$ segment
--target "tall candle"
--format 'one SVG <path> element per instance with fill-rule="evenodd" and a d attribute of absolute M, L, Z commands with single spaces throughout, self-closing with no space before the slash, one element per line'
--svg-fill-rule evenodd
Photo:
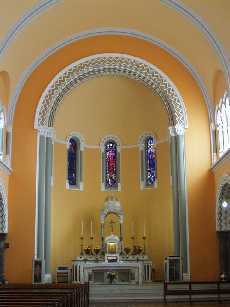
<path fill-rule="evenodd" d="M 134 229 L 134 222 L 132 222 L 131 225 L 131 236 L 134 237 L 135 236 Z"/>
<path fill-rule="evenodd" d="M 91 219 L 91 228 L 90 226 L 91 231 L 90 234 L 91 232 L 91 237 L 93 237 L 93 223 Z"/>
<path fill-rule="evenodd" d="M 146 225 L 144 221 L 143 230 L 143 235 L 145 238 L 146 234 Z"/>
<path fill-rule="evenodd" d="M 85 235 L 84 234 L 84 224 L 82 219 L 81 221 L 81 236 Z"/>

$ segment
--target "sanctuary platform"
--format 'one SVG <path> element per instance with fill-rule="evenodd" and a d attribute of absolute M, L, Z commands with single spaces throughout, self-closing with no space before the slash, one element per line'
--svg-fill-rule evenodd
<path fill-rule="evenodd" d="M 84 233 L 82 223 L 82 229 L 81 238 L 82 242 L 81 247 L 81 255 L 72 261 L 72 274 L 73 282 L 96 284 L 109 285 L 113 284 L 126 285 L 124 284 L 141 286 L 144 283 L 152 281 L 152 276 L 153 264 L 146 253 L 145 240 L 145 232 L 143 235 L 144 247 L 133 245 L 132 249 L 124 246 L 123 237 L 123 226 L 124 214 L 120 203 L 115 197 L 108 197 L 105 202 L 102 210 L 101 211 L 100 218 L 101 228 L 100 226 L 101 247 L 96 247 L 90 246 L 83 248 Z M 118 235 L 114 233 L 114 226 L 115 222 L 111 219 L 110 223 L 111 229 L 111 233 L 105 237 L 104 232 L 105 220 L 112 215 L 116 216 L 118 220 L 117 222 L 119 231 Z M 93 241 L 93 236 L 92 227 L 90 237 Z"/>

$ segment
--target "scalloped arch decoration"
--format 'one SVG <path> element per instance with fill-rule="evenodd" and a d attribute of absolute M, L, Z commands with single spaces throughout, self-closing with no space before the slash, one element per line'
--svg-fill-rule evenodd
<path fill-rule="evenodd" d="M 226 174 L 221 177 L 217 193 L 216 206 L 216 230 L 219 231 L 230 231 L 230 206 L 226 207 L 228 208 L 223 208 L 222 203 L 224 199 L 225 201 L 226 195 L 228 199 L 230 202 L 230 175 Z"/>
<path fill-rule="evenodd" d="M 0 177 L 0 233 L 8 233 L 8 207 L 7 196 L 6 192 L 5 185 L 2 179 Z"/>
<path fill-rule="evenodd" d="M 37 106 L 34 125 L 36 129 L 53 127 L 57 110 L 64 97 L 71 89 L 92 78 L 99 77 L 105 75 L 118 75 L 139 81 L 152 90 L 154 94 L 159 95 L 162 99 L 168 114 L 169 121 L 169 125 L 178 127 L 187 128 L 187 118 L 186 111 L 183 100 L 176 87 L 163 72 L 153 65 L 139 58 L 128 55 L 107 53 L 108 54 L 99 54 L 84 58 L 66 67 L 51 81 L 42 95 Z"/>

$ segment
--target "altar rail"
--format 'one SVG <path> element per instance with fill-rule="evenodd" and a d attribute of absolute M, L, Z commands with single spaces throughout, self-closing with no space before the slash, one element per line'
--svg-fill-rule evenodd
<path fill-rule="evenodd" d="M 189 301 L 190 303 L 194 301 L 216 301 L 220 302 L 225 301 L 230 301 L 230 282 L 213 281 L 211 282 L 164 282 L 164 301 L 166 304 L 168 297 L 173 296 L 177 298 L 173 301 Z"/>
<path fill-rule="evenodd" d="M 8 284 L 0 286 L 0 307 L 11 306 L 47 306 L 54 307 L 52 306 L 61 307 L 89 307 L 89 283 L 83 284 Z"/>

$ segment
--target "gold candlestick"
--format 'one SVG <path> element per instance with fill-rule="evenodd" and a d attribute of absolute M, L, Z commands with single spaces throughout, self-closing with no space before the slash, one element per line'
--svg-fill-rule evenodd
<path fill-rule="evenodd" d="M 144 243 L 143 246 L 144 244 L 143 254 L 146 255 L 146 237 L 144 234 L 142 238 Z"/>
<path fill-rule="evenodd" d="M 91 234 L 90 238 L 91 244 L 90 242 L 91 254 L 92 256 L 94 254 L 93 249 L 93 240 L 94 238 Z"/>
<path fill-rule="evenodd" d="M 133 235 L 131 236 L 132 244 L 132 256 L 134 253 L 135 239 L 135 236 Z"/>
<path fill-rule="evenodd" d="M 84 244 L 84 237 L 82 234 L 80 237 L 81 242 L 80 247 L 80 251 L 81 249 L 80 255 L 83 256 L 84 254 L 83 246 Z"/>

